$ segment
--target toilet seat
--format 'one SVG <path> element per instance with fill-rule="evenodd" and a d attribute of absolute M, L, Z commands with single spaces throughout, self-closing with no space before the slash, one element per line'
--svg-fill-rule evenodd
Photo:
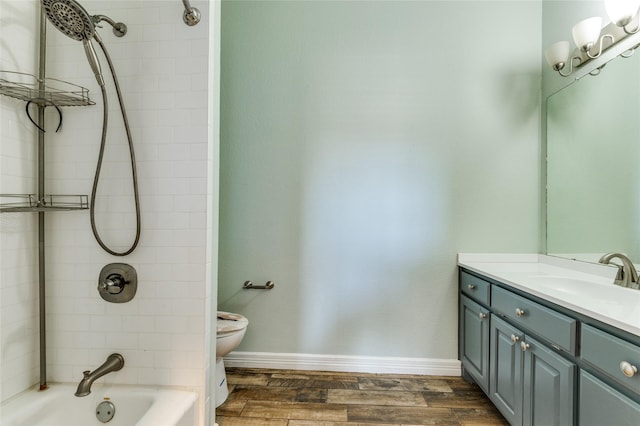
<path fill-rule="evenodd" d="M 226 334 L 236 332 L 245 329 L 248 325 L 248 319 L 243 316 L 239 314 L 232 313 L 221 311 L 217 311 L 217 323 L 216 327 L 217 335 Z"/>

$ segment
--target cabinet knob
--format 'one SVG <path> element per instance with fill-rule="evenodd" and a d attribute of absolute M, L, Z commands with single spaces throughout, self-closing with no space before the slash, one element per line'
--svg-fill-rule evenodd
<path fill-rule="evenodd" d="M 525 315 L 525 311 L 523 309 L 517 308 L 516 307 L 515 313 L 517 317 L 523 317 Z"/>
<path fill-rule="evenodd" d="M 520 337 L 515 335 L 516 334 L 512 334 L 510 337 L 512 343 L 517 343 L 520 339 Z"/>
<path fill-rule="evenodd" d="M 481 319 L 485 319 L 487 316 L 487 314 L 482 312 L 479 312 L 479 318 Z"/>
<path fill-rule="evenodd" d="M 474 290 L 476 289 L 476 285 L 469 284 L 468 286 L 467 286 L 469 290 Z"/>
<path fill-rule="evenodd" d="M 620 364 L 620 369 L 621 371 L 625 376 L 630 378 L 634 376 L 638 371 L 637 367 L 633 365 L 626 361 L 622 361 Z"/>
<path fill-rule="evenodd" d="M 523 342 L 520 343 L 521 349 L 523 352 L 528 350 L 530 347 L 531 346 L 527 343 L 523 341 Z"/>

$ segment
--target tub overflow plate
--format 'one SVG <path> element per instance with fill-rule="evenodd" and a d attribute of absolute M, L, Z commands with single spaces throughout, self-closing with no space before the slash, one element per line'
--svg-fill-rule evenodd
<path fill-rule="evenodd" d="M 114 404 L 110 401 L 103 401 L 97 406 L 96 411 L 96 416 L 99 421 L 103 423 L 106 423 L 112 420 L 115 414 L 116 408 Z"/>

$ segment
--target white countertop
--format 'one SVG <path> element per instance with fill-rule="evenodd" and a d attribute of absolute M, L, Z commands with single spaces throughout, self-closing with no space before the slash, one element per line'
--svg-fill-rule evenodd
<path fill-rule="evenodd" d="M 638 336 L 640 336 L 640 290 L 624 288 L 613 283 L 617 271 L 616 267 L 589 263 L 536 254 L 466 254 L 462 253 L 458 255 L 458 265 L 528 293 Z"/>

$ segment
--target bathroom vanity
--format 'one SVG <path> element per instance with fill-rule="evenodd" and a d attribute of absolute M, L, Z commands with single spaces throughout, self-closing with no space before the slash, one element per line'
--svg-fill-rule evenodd
<path fill-rule="evenodd" d="M 465 378 L 478 384 L 512 425 L 595 425 L 640 426 L 640 291 L 614 286 L 615 268 L 540 255 L 471 255 L 459 254 L 459 357 Z"/>

